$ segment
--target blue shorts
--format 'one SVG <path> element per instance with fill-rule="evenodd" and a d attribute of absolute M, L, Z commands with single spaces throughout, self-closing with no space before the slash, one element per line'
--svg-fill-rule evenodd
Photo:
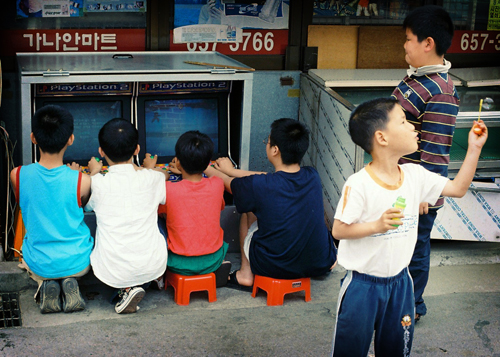
<path fill-rule="evenodd" d="M 332 356 L 366 357 L 368 353 L 374 331 L 375 356 L 384 357 L 410 356 L 414 327 L 415 306 L 414 302 L 413 283 L 407 267 L 395 276 L 387 278 L 382 278 L 360 273 L 353 271 L 348 271 L 341 284 L 341 288 L 338 300 L 337 317 L 333 341 Z"/>

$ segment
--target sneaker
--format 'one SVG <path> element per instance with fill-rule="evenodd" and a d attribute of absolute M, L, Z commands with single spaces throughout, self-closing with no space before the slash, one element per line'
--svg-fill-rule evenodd
<path fill-rule="evenodd" d="M 60 286 L 58 282 L 54 280 L 45 280 L 42 284 L 40 291 L 40 309 L 42 314 L 48 313 L 61 312 L 60 291 Z"/>
<path fill-rule="evenodd" d="M 77 311 L 84 310 L 86 305 L 84 300 L 80 292 L 77 280 L 74 278 L 66 278 L 61 281 L 62 292 L 62 302 L 63 309 L 65 313 Z"/>
<path fill-rule="evenodd" d="M 121 313 L 133 313 L 137 311 L 138 303 L 141 301 L 145 294 L 145 290 L 140 287 L 133 287 L 131 288 L 122 289 L 120 293 L 120 300 L 115 306 L 115 311 L 120 314 Z"/>

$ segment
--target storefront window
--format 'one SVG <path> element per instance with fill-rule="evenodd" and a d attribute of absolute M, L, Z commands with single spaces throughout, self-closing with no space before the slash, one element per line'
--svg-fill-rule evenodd
<path fill-rule="evenodd" d="M 313 24 L 350 25 L 401 25 L 407 14 L 414 8 L 428 4 L 436 4 L 444 7 L 450 14 L 457 30 L 494 30 L 493 26 L 499 21 L 498 6 L 494 5 L 498 2 L 491 0 L 444 0 L 438 1 L 416 0 L 319 0 L 314 1 L 313 20 Z"/>

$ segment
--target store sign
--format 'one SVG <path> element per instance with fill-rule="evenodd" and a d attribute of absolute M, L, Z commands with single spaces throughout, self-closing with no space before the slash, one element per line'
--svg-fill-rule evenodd
<path fill-rule="evenodd" d="M 447 52 L 450 53 L 500 53 L 500 32 L 496 31 L 459 31 L 455 31 L 451 47 Z"/>
<path fill-rule="evenodd" d="M 261 29 L 255 30 L 243 29 L 242 38 L 242 42 L 232 43 L 207 43 L 209 42 L 175 44 L 173 41 L 173 32 L 171 32 L 170 41 L 170 51 L 189 51 L 191 52 L 198 51 L 204 52 L 207 51 L 216 51 L 228 55 L 284 55 L 288 42 L 288 30 L 277 30 Z"/>
<path fill-rule="evenodd" d="M 18 52 L 86 52 L 109 51 L 145 51 L 145 29 L 65 29 L 63 30 L 10 30 L 0 31 L 0 54 L 4 56 L 11 56 Z"/>

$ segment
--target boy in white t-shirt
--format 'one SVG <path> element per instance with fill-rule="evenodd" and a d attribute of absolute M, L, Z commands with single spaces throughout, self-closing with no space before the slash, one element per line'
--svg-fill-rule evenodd
<path fill-rule="evenodd" d="M 373 156 L 373 161 L 346 181 L 336 212 L 332 232 L 333 236 L 340 241 L 338 251 L 338 262 L 347 269 L 338 299 L 337 318 L 333 341 L 332 356 L 366 356 L 375 330 L 375 356 L 410 356 L 414 324 L 414 299 L 412 282 L 407 268 L 411 259 L 417 238 L 419 207 L 421 202 L 434 203 L 440 196 L 461 197 L 465 195 L 474 175 L 481 150 L 487 138 L 487 130 L 484 123 L 474 123 L 482 129 L 480 136 L 470 131 L 467 155 L 457 176 L 453 181 L 428 171 L 419 165 L 408 164 L 398 165 L 399 157 L 417 150 L 417 135 L 412 124 L 407 121 L 404 111 L 395 99 L 381 98 L 360 104 L 351 115 L 349 127 L 352 140 Z"/>
<path fill-rule="evenodd" d="M 95 276 L 104 283 L 119 290 L 119 300 L 115 307 L 116 313 L 133 313 L 137 311 L 137 305 L 145 295 L 145 289 L 151 282 L 164 274 L 167 264 L 167 248 L 165 239 L 159 230 L 157 222 L 157 212 L 159 204 L 164 204 L 166 199 L 165 180 L 166 176 L 161 172 L 145 169 L 140 169 L 133 165 L 132 159 L 139 151 L 138 132 L 130 122 L 117 118 L 106 123 L 99 132 L 99 152 L 106 160 L 109 165 L 108 173 L 104 176 L 99 174 L 92 176 L 91 189 L 91 197 L 84 209 L 95 212 L 97 224 L 95 246 L 91 254 L 90 259 Z M 89 163 L 89 168 L 92 173 L 99 172 L 103 161 L 97 162 L 93 157 Z M 151 159 L 147 153 L 145 160 Z"/>

